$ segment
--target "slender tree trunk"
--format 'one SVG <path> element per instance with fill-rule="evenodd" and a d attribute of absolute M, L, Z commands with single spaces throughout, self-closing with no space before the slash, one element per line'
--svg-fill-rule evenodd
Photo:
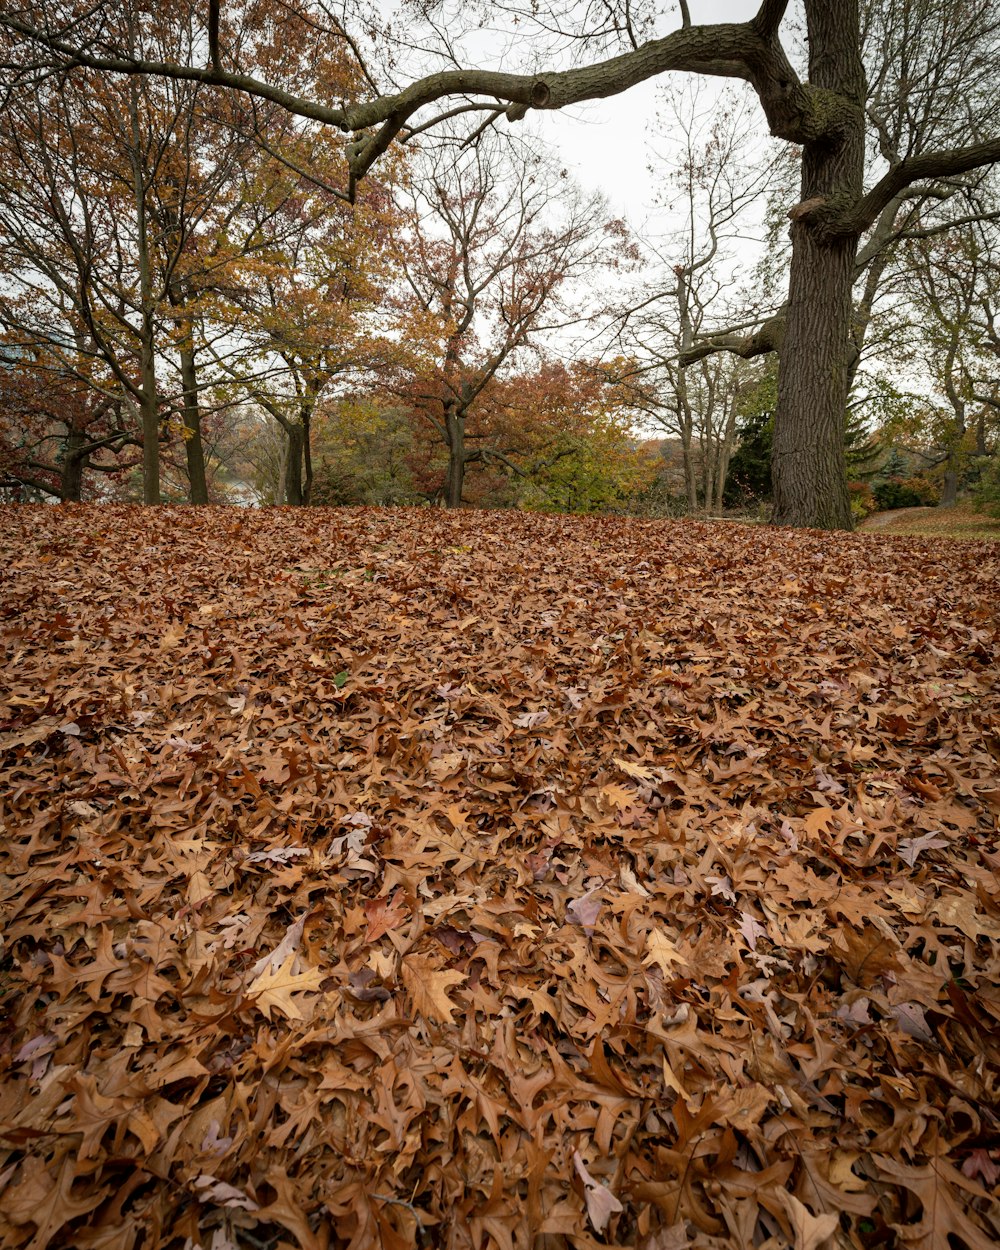
<path fill-rule="evenodd" d="M 140 335 L 141 365 L 141 393 L 140 410 L 143 445 L 143 501 L 147 506 L 161 503 L 159 472 L 159 418 L 155 371 L 154 334 L 152 312 L 143 311 Z"/>
<path fill-rule="evenodd" d="M 195 354 L 190 322 L 187 321 L 180 348 L 180 368 L 183 396 L 182 416 L 185 428 L 185 445 L 189 486 L 189 497 L 191 505 L 207 505 L 208 497 L 204 452 L 201 431 L 201 417 L 198 396 Z"/>
<path fill-rule="evenodd" d="M 947 456 L 943 478 L 940 507 L 954 507 L 957 503 L 959 485 L 966 462 L 964 447 L 967 430 L 966 402 L 955 382 L 955 367 L 960 345 L 960 331 L 956 324 L 951 327 L 952 335 L 946 359 L 945 376 L 945 389 L 954 413 L 952 428 L 947 437 Z"/>
<path fill-rule="evenodd" d="M 159 420 L 155 370 L 155 329 L 153 312 L 152 277 L 147 232 L 144 177 L 140 155 L 140 136 L 138 113 L 137 86 L 133 81 L 130 96 L 130 113 L 132 137 L 131 158 L 136 213 L 137 241 L 140 283 L 141 325 L 139 333 L 140 347 L 141 391 L 140 410 L 143 441 L 143 503 L 160 504 L 159 460 Z"/>
<path fill-rule="evenodd" d="M 716 491 L 714 505 L 716 515 L 721 515 L 724 507 L 724 495 L 727 476 L 736 438 L 737 414 L 737 404 L 739 396 L 739 388 L 730 396 L 723 436 L 719 446 L 719 455 L 715 487 Z"/>
<path fill-rule="evenodd" d="M 703 508 L 706 515 L 711 514 L 715 493 L 715 468 L 717 461 L 718 448 L 711 439 L 711 435 L 707 434 L 704 440 L 702 451 L 703 464 L 702 479 L 702 494 Z"/>
<path fill-rule="evenodd" d="M 698 492 L 696 471 L 690 427 L 684 419 L 683 412 L 679 403 L 679 429 L 682 453 L 682 463 L 689 510 L 693 512 L 698 509 Z"/>
<path fill-rule="evenodd" d="M 715 494 L 712 504 L 714 515 L 721 516 L 724 509 L 724 499 L 723 501 L 726 474 L 728 471 L 728 453 L 724 459 L 720 459 L 719 473 L 716 478 L 715 487 Z"/>
<path fill-rule="evenodd" d="M 452 407 L 446 412 L 446 429 L 449 454 L 448 470 L 445 497 L 445 505 L 449 508 L 461 508 L 466 463 L 465 440 L 465 417 Z"/>
<path fill-rule="evenodd" d="M 281 432 L 278 455 L 277 476 L 276 486 L 273 495 L 272 502 L 277 505 L 281 505 L 285 500 L 287 484 L 287 476 L 289 440 L 282 428 Z"/>
<path fill-rule="evenodd" d="M 60 497 L 62 503 L 76 503 L 81 501 L 82 497 L 83 476 L 87 457 L 84 449 L 87 442 L 86 436 L 81 430 L 69 429 L 63 451 L 60 479 Z"/>
<path fill-rule="evenodd" d="M 775 524 L 851 530 L 853 525 L 847 488 L 843 440 L 848 389 L 853 281 L 857 238 L 823 239 L 816 224 L 794 219 L 791 228 L 792 250 L 786 330 L 779 361 L 779 376 L 772 461 Z M 830 200 L 861 194 L 864 155 L 864 75 L 861 60 L 857 0 L 830 4 L 816 0 L 807 6 L 811 84 L 833 90 L 849 103 L 840 135 L 804 145 L 800 200 Z"/>
<path fill-rule="evenodd" d="M 303 407 L 301 416 L 302 436 L 302 458 L 304 473 L 304 479 L 302 489 L 302 503 L 307 506 L 311 503 L 314 472 L 311 451 L 311 419 L 314 409 L 315 399 Z"/>
<path fill-rule="evenodd" d="M 693 419 L 687 380 L 687 370 L 682 366 L 678 369 L 676 388 L 676 403 L 678 422 L 678 432 L 681 438 L 684 473 L 689 509 L 694 513 L 698 508 L 698 491 L 696 467 L 694 463 L 692 439 Z M 677 273 L 678 284 L 676 294 L 680 334 L 680 348 L 682 353 L 690 349 L 693 342 L 693 328 L 690 315 L 689 292 L 690 271 L 686 267 Z"/>

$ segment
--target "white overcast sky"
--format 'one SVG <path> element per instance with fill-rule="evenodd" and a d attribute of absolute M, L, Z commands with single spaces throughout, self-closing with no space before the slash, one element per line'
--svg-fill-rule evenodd
<path fill-rule="evenodd" d="M 651 140 L 661 152 L 668 148 L 668 136 L 656 133 L 657 89 L 666 82 L 683 76 L 674 74 L 651 79 L 617 96 L 553 112 L 540 111 L 532 114 L 535 131 L 558 151 L 567 168 L 584 187 L 603 190 L 613 211 L 626 217 L 635 226 L 640 226 L 647 216 L 652 196 L 652 183 L 648 168 Z M 761 0 L 690 0 L 692 23 L 739 22 L 753 18 Z M 506 68 L 516 72 L 516 47 Z M 724 80 L 702 79 L 709 91 L 713 83 L 721 87 Z M 766 135 L 766 124 L 760 112 L 759 123 L 761 133 Z"/>

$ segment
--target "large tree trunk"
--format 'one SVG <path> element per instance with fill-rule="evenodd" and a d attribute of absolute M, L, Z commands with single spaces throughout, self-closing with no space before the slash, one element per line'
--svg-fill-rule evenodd
<path fill-rule="evenodd" d="M 943 475 L 941 499 L 939 507 L 956 507 L 958 495 L 959 475 L 958 469 L 948 467 Z"/>
<path fill-rule="evenodd" d="M 445 503 L 448 508 L 461 508 L 466 462 L 464 416 L 455 409 L 450 407 L 446 414 L 446 431 L 449 454 L 448 470 L 445 497 Z"/>
<path fill-rule="evenodd" d="M 775 524 L 850 530 L 852 525 L 843 443 L 850 358 L 851 300 L 857 242 L 855 235 L 825 240 L 819 221 L 794 220 L 791 229 L 792 249 L 786 329 L 779 362 L 779 378 L 772 460 Z M 807 7 L 811 85 L 834 90 L 854 106 L 838 134 L 804 144 L 802 162 L 801 203 L 821 199 L 834 204 L 846 196 L 856 198 L 861 193 L 864 156 L 864 75 L 859 52 L 860 43 L 856 0 L 831 5 L 825 0 L 813 0 Z"/>
<path fill-rule="evenodd" d="M 779 525 L 811 526 L 829 529 L 852 529 L 852 521 L 847 487 L 844 436 L 848 373 L 847 362 L 854 243 L 822 246 L 802 226 L 793 226 L 793 250 L 786 335 L 779 363 L 779 380 L 772 456 L 773 522 Z"/>
<path fill-rule="evenodd" d="M 304 432 L 302 425 L 296 421 L 289 421 L 284 428 L 287 438 L 287 452 L 284 503 L 293 506 L 302 506 L 305 502 L 303 483 L 303 466 Z"/>
<path fill-rule="evenodd" d="M 182 416 L 185 428 L 185 446 L 189 484 L 189 497 L 191 505 L 207 505 L 208 497 L 204 453 L 201 431 L 200 410 L 198 399 L 196 366 L 193 342 L 189 325 L 180 349 L 180 369 L 183 394 Z"/>
<path fill-rule="evenodd" d="M 81 501 L 84 470 L 87 456 L 85 449 L 87 442 L 87 436 L 80 430 L 69 429 L 63 451 L 60 479 L 60 498 L 62 503 L 77 503 Z"/>

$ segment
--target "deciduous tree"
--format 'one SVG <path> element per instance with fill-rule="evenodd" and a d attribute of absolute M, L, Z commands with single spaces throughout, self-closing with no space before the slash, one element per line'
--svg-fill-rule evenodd
<path fill-rule="evenodd" d="M 510 459 L 502 400 L 490 394 L 506 375 L 526 372 L 525 359 L 537 337 L 556 330 L 566 332 L 595 313 L 578 286 L 584 279 L 618 264 L 629 248 L 622 224 L 611 219 L 599 197 L 583 195 L 550 160 L 515 140 L 486 132 L 466 147 L 440 146 L 428 152 L 409 192 L 406 232 L 398 252 L 415 304 L 415 320 L 423 334 L 400 386 L 416 413 L 434 429 L 447 450 L 447 473 L 442 495 L 448 507 L 461 506 L 467 466 Z"/>
<path fill-rule="evenodd" d="M 69 503 L 82 501 L 87 473 L 121 474 L 131 463 L 120 454 L 138 443 L 130 423 L 124 418 L 123 405 L 66 372 L 62 356 L 14 342 L 0 347 L 0 473 L 7 491 L 25 487 L 39 495 Z"/>

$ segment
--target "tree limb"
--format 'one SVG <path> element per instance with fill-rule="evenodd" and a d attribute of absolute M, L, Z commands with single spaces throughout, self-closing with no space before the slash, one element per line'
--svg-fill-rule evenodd
<path fill-rule="evenodd" d="M 762 36 L 767 38 L 775 36 L 787 10 L 788 0 L 763 0 L 760 9 L 752 21 L 752 24 Z"/>
<path fill-rule="evenodd" d="M 220 71 L 221 67 L 219 36 L 220 0 L 209 0 L 208 15 L 208 35 L 211 65 L 215 70 Z"/>
<path fill-rule="evenodd" d="M 679 354 L 678 360 L 681 367 L 686 367 L 708 356 L 721 352 L 728 352 L 746 359 L 773 352 L 779 351 L 784 335 L 786 316 L 783 310 L 769 319 L 755 332 L 749 335 L 725 334 L 706 337 Z"/>
<path fill-rule="evenodd" d="M 830 237 L 860 235 L 874 223 L 883 209 L 898 195 L 912 184 L 919 181 L 951 176 L 1000 162 L 1000 137 L 992 140 L 956 149 L 936 151 L 906 158 L 893 167 L 871 190 L 845 212 L 827 214 L 828 206 L 823 202 L 812 205 L 800 216 L 816 221 L 823 233 Z"/>
<path fill-rule="evenodd" d="M 521 74 L 472 69 L 452 69 L 428 75 L 398 93 L 386 94 L 360 104 L 331 107 L 292 93 L 245 74 L 221 68 L 215 60 L 207 67 L 144 60 L 131 55 L 96 54 L 15 15 L 0 14 L 0 27 L 64 58 L 66 68 L 81 67 L 132 75 L 154 75 L 237 89 L 277 104 L 295 114 L 356 133 L 356 141 L 348 147 L 351 181 L 362 178 L 419 109 L 447 96 L 485 95 L 512 106 L 506 111 L 512 119 L 528 108 L 558 109 L 574 103 L 616 95 L 641 82 L 672 69 L 750 81 L 758 95 L 773 134 L 799 143 L 834 133 L 845 124 L 847 104 L 834 93 L 800 83 L 774 32 L 786 5 L 780 0 L 765 0 L 753 22 L 681 27 L 670 34 L 594 64 L 551 73 Z M 212 0 L 208 18 L 217 17 L 217 0 Z"/>

